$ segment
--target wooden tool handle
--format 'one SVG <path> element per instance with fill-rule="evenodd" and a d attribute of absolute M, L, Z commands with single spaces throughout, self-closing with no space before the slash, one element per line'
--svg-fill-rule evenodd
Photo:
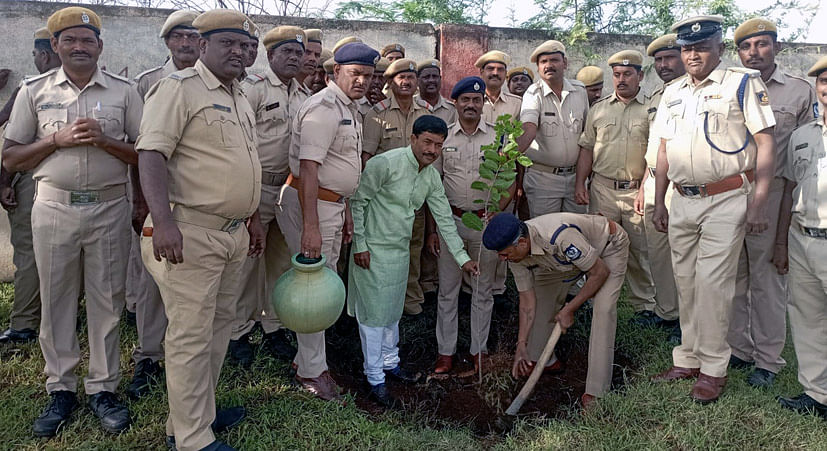
<path fill-rule="evenodd" d="M 541 355 L 525 384 L 506 411 L 506 415 L 516 415 L 524 403 L 530 396 L 536 384 L 553 352 L 558 341 L 562 333 L 562 329 L 558 321 L 555 326 Z"/>

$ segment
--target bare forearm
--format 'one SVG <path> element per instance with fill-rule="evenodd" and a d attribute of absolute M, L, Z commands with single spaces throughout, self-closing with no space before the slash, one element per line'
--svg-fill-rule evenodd
<path fill-rule="evenodd" d="M 522 123 L 522 128 L 524 132 L 521 136 L 516 139 L 518 146 L 519 152 L 525 152 L 528 148 L 533 140 L 535 139 L 537 131 L 537 125 L 529 122 Z"/>
<path fill-rule="evenodd" d="M 11 111 L 20 88 L 18 86 L 12 94 L 9 99 L 0 112 L 0 126 L 4 125 L 8 121 L 10 117 Z"/>
<path fill-rule="evenodd" d="M 755 138 L 757 146 L 756 171 L 755 185 L 753 195 L 753 204 L 764 206 L 769 194 L 769 187 L 775 171 L 774 159 L 775 151 L 775 140 L 772 131 L 769 132 L 763 131 L 756 134 Z"/>
<path fill-rule="evenodd" d="M 6 140 L 3 151 L 3 166 L 11 172 L 20 172 L 33 169 L 39 165 L 41 161 L 57 150 L 58 148 L 55 142 L 55 135 L 53 134 L 29 144 L 20 144 L 10 140 Z"/>
<path fill-rule="evenodd" d="M 536 293 L 532 288 L 531 290 L 519 293 L 519 320 L 518 343 L 522 342 L 526 343 L 535 318 L 536 306 Z"/>
<path fill-rule="evenodd" d="M 157 224 L 171 221 L 172 219 L 169 201 L 166 160 L 162 154 L 152 151 L 141 151 L 139 157 L 139 163 L 138 168 L 140 176 L 140 183 L 143 194 L 148 206 L 153 219 L 153 223 Z"/>
<path fill-rule="evenodd" d="M 581 186 L 585 185 L 587 178 L 591 175 L 593 160 L 593 150 L 580 147 L 580 149 L 576 166 L 576 186 Z"/>
<path fill-rule="evenodd" d="M 302 208 L 302 219 L 304 228 L 319 228 L 318 209 L 318 171 L 319 163 L 308 160 L 300 160 L 300 185 L 301 189 L 299 191 L 300 201 Z"/>
<path fill-rule="evenodd" d="M 103 144 L 98 145 L 99 148 L 114 156 L 120 160 L 127 164 L 134 165 L 138 165 L 138 154 L 134 148 L 134 143 L 130 143 L 123 141 L 116 140 L 112 138 L 107 137 Z"/>
<path fill-rule="evenodd" d="M 793 202 L 792 193 L 797 183 L 785 179 L 785 184 L 779 211 L 779 215 L 776 232 L 775 244 L 786 245 L 790 226 L 791 225 L 792 209 Z"/>
<path fill-rule="evenodd" d="M 667 177 L 669 166 L 666 154 L 666 150 L 665 141 L 661 139 L 661 143 L 658 151 L 656 171 L 655 178 L 656 178 L 655 187 L 655 205 L 663 205 L 665 201 L 665 195 L 669 184 L 669 180 Z"/>

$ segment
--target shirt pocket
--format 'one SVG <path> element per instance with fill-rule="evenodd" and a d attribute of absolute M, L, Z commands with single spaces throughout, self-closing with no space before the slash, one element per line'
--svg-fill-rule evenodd
<path fill-rule="evenodd" d="M 604 117 L 595 121 L 594 126 L 596 133 L 596 141 L 604 144 L 610 142 L 617 135 L 616 124 L 616 117 Z"/>
<path fill-rule="evenodd" d="M 101 111 L 94 111 L 94 117 L 100 125 L 103 134 L 112 137 L 114 137 L 122 134 L 124 130 L 124 121 L 125 109 L 120 106 L 104 106 L 101 107 Z"/>
<path fill-rule="evenodd" d="M 207 127 L 218 139 L 225 147 L 240 147 L 243 143 L 243 131 L 237 117 L 229 112 L 220 111 L 214 108 L 208 107 L 202 110 Z"/>
<path fill-rule="evenodd" d="M 560 124 L 558 116 L 555 114 L 553 115 L 544 115 L 541 117 L 540 128 L 540 134 L 547 137 L 553 137 L 557 136 L 560 132 Z"/>
<path fill-rule="evenodd" d="M 68 119 L 68 110 L 63 108 L 56 109 L 45 109 L 37 111 L 38 124 L 42 132 L 42 136 L 48 136 L 58 131 L 67 125 Z"/>
<path fill-rule="evenodd" d="M 261 115 L 261 119 L 257 124 L 256 128 L 258 136 L 265 138 L 270 138 L 283 136 L 289 133 L 289 122 L 286 110 L 282 108 L 276 108 L 270 111 L 266 111 Z"/>
<path fill-rule="evenodd" d="M 630 122 L 630 135 L 633 140 L 639 145 L 647 146 L 648 141 L 649 132 L 650 124 L 648 119 L 632 119 Z"/>
<path fill-rule="evenodd" d="M 705 115 L 705 132 L 711 136 L 725 136 L 728 132 L 728 120 L 730 112 L 730 105 L 728 101 L 716 99 L 717 100 L 709 100 L 705 101 L 702 107 L 701 114 Z"/>
<path fill-rule="evenodd" d="M 805 182 L 808 178 L 817 177 L 817 165 L 814 158 L 815 156 L 815 150 L 808 146 L 801 149 L 793 150 L 792 160 L 792 164 L 795 180 L 799 183 Z"/>
<path fill-rule="evenodd" d="M 797 116 L 794 107 L 790 105 L 783 105 L 772 104 L 772 109 L 776 123 L 775 128 L 777 130 L 786 131 L 790 131 L 795 128 Z"/>

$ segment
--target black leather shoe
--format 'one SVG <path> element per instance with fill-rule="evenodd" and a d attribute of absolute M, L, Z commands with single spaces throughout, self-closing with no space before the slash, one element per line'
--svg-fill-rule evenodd
<path fill-rule="evenodd" d="M 652 311 L 642 311 L 634 314 L 630 321 L 631 324 L 639 327 L 658 327 L 666 330 L 670 330 L 675 327 L 679 326 L 678 320 L 667 320 L 660 317 Z"/>
<path fill-rule="evenodd" d="M 403 368 L 399 365 L 393 369 L 389 370 L 384 370 L 385 375 L 395 380 L 409 384 L 414 384 L 418 382 L 422 375 L 420 372 L 413 372 Z"/>
<path fill-rule="evenodd" d="M 239 424 L 246 416 L 246 409 L 242 406 L 233 407 L 222 409 L 217 409 L 215 419 L 211 426 L 215 433 L 220 433 Z"/>
<path fill-rule="evenodd" d="M 248 367 L 252 365 L 254 354 L 253 348 L 250 342 L 249 334 L 245 334 L 237 340 L 230 340 L 228 349 L 231 359 L 243 367 Z"/>
<path fill-rule="evenodd" d="M 88 404 L 93 413 L 99 418 L 102 428 L 108 432 L 113 433 L 117 433 L 123 431 L 129 426 L 131 421 L 127 407 L 119 401 L 115 393 L 103 391 L 90 396 Z"/>
<path fill-rule="evenodd" d="M 136 313 L 125 309 L 125 321 L 129 326 L 136 327 L 137 325 Z"/>
<path fill-rule="evenodd" d="M 804 414 L 810 413 L 818 415 L 822 418 L 827 419 L 827 405 L 821 404 L 805 393 L 802 393 L 797 396 L 792 398 L 778 397 L 777 400 L 782 407 Z"/>
<path fill-rule="evenodd" d="M 369 397 L 377 402 L 383 406 L 387 408 L 394 408 L 398 401 L 390 392 L 386 385 L 387 384 L 382 383 L 371 387 Z"/>
<path fill-rule="evenodd" d="M 677 325 L 670 330 L 667 339 L 668 343 L 672 344 L 677 346 L 681 344 L 682 336 L 682 332 L 680 327 L 681 326 Z"/>
<path fill-rule="evenodd" d="M 283 360 L 291 360 L 295 357 L 297 350 L 290 342 L 289 332 L 285 329 L 281 329 L 271 333 L 264 334 L 263 339 L 263 346 L 265 350 L 275 358 Z"/>
<path fill-rule="evenodd" d="M 729 367 L 731 368 L 743 370 L 750 369 L 754 366 L 754 362 L 744 361 L 746 360 L 741 359 L 733 354 L 732 354 L 729 361 Z"/>
<path fill-rule="evenodd" d="M 0 335 L 0 344 L 13 343 L 28 343 L 33 341 L 38 337 L 37 332 L 29 328 L 18 330 L 9 328 Z"/>
<path fill-rule="evenodd" d="M 225 443 L 220 441 L 216 440 L 209 445 L 201 449 L 201 451 L 236 451 L 236 449 L 231 447 Z"/>
<path fill-rule="evenodd" d="M 166 436 L 165 439 L 165 443 L 168 450 L 172 451 L 176 451 L 177 449 L 176 445 L 175 438 L 174 436 Z"/>
<path fill-rule="evenodd" d="M 768 370 L 761 368 L 755 368 L 749 375 L 747 379 L 747 383 L 751 386 L 757 388 L 767 388 L 773 385 L 776 375 Z"/>
<path fill-rule="evenodd" d="M 75 393 L 68 391 L 55 391 L 50 394 L 50 402 L 33 424 L 33 432 L 36 437 L 51 437 L 57 434 L 58 432 L 69 420 L 73 411 L 77 409 L 78 405 L 77 399 Z"/>
<path fill-rule="evenodd" d="M 131 399 L 138 399 L 147 394 L 150 390 L 151 386 L 163 380 L 163 370 L 158 363 L 148 358 L 141 360 L 136 364 L 132 380 L 126 392 Z"/>

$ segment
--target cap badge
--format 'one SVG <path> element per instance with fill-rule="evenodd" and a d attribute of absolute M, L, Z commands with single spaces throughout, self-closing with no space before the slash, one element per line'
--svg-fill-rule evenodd
<path fill-rule="evenodd" d="M 522 74 L 524 75 L 528 75 L 528 71 L 525 69 L 523 69 Z"/>
<path fill-rule="evenodd" d="M 298 43 L 302 43 L 303 42 L 303 38 L 301 34 L 296 34 L 296 40 Z"/>
<path fill-rule="evenodd" d="M 757 26 L 757 30 L 760 32 L 765 31 L 765 25 L 763 24 L 758 24 Z"/>
<path fill-rule="evenodd" d="M 89 16 L 85 13 L 84 12 L 81 16 L 81 19 L 83 23 L 87 24 L 91 21 L 90 20 Z"/>
<path fill-rule="evenodd" d="M 249 31 L 250 27 L 250 26 L 249 22 L 245 20 L 242 24 L 242 29 L 245 31 Z"/>
<path fill-rule="evenodd" d="M 431 66 L 436 67 L 438 67 L 438 62 L 436 61 L 431 61 Z"/>
<path fill-rule="evenodd" d="M 380 59 L 380 56 L 376 56 L 373 61 L 374 63 L 374 65 L 378 63 Z"/>
<path fill-rule="evenodd" d="M 693 24 L 691 28 L 691 31 L 696 33 L 700 31 L 701 29 L 702 28 L 700 23 L 698 22 L 694 24 Z"/>
<path fill-rule="evenodd" d="M 401 51 L 401 46 L 398 44 L 395 45 L 395 50 L 397 51 Z"/>
<path fill-rule="evenodd" d="M 479 83 L 475 83 L 473 86 L 473 88 L 475 91 L 479 91 L 480 90 L 480 86 Z"/>
<path fill-rule="evenodd" d="M 409 70 L 414 71 L 415 69 L 415 65 L 412 63 L 410 63 L 409 66 Z"/>
<path fill-rule="evenodd" d="M 624 59 L 623 61 L 622 59 L 622 65 L 627 66 L 629 65 L 629 61 L 628 59 Z"/>

